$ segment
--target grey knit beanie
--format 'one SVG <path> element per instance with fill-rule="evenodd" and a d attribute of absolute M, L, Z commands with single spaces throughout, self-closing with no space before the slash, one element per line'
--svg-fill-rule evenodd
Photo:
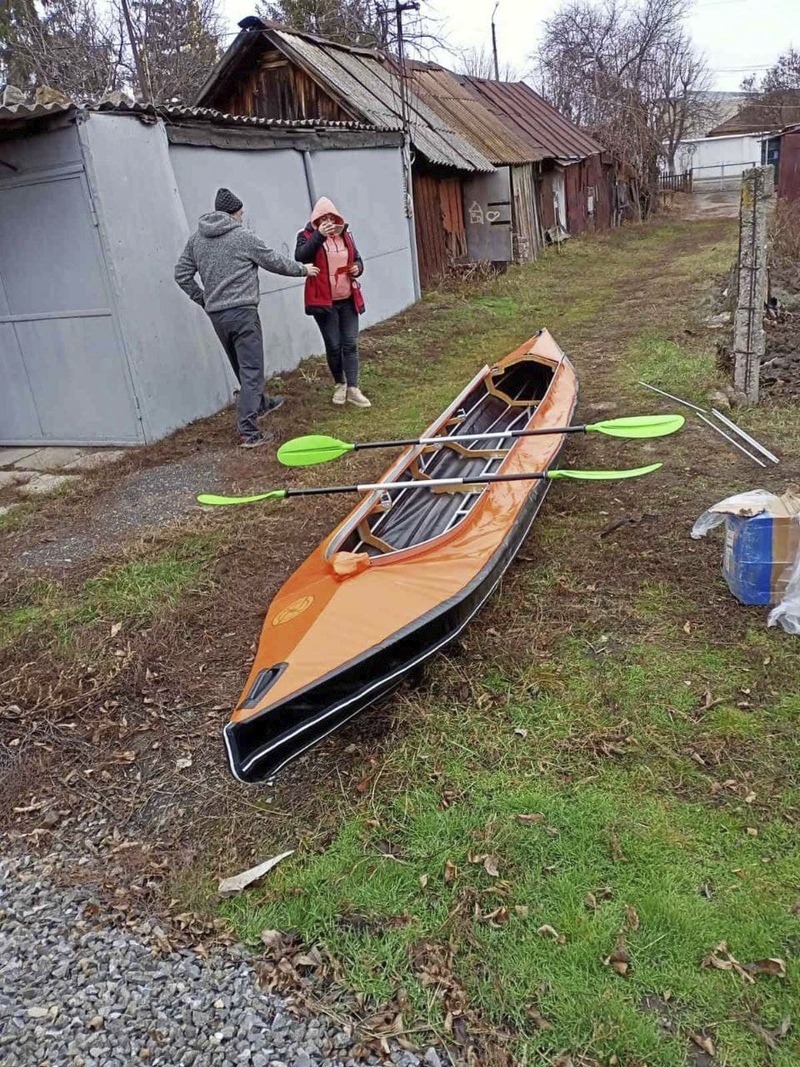
<path fill-rule="evenodd" d="M 226 188 L 219 188 L 216 194 L 215 203 L 215 210 L 233 214 L 240 210 L 243 206 L 242 201 Z"/>

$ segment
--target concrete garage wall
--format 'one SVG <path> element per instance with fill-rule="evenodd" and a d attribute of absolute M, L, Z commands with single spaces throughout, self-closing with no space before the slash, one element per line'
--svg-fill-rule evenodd
<path fill-rule="evenodd" d="M 79 127 L 90 184 L 95 191 L 101 234 L 107 255 L 123 336 L 147 441 L 158 439 L 193 420 L 216 412 L 230 400 L 235 381 L 208 319 L 175 285 L 173 268 L 188 235 L 187 221 L 172 168 L 166 135 L 162 123 L 145 124 L 131 117 L 93 113 Z"/>
<path fill-rule="evenodd" d="M 213 208 L 215 189 L 224 184 L 244 200 L 248 225 L 275 249 L 292 259 L 297 231 L 307 222 L 315 195 L 330 195 L 350 221 L 365 263 L 364 292 L 368 311 L 361 324 L 377 323 L 414 302 L 412 255 L 403 195 L 400 147 L 334 147 L 306 152 L 282 145 L 235 148 L 170 142 L 163 120 L 110 112 L 77 111 L 70 125 L 44 131 L 22 130 L 0 140 L 0 159 L 8 165 L 0 171 L 0 444 L 134 444 L 155 441 L 196 419 L 212 414 L 230 401 L 236 381 L 207 317 L 174 283 L 174 266 L 199 216 Z M 303 280 L 260 272 L 267 375 L 289 370 L 324 349 L 314 321 L 304 314 Z"/>
<path fill-rule="evenodd" d="M 367 308 L 361 327 L 386 319 L 414 301 L 409 229 L 403 208 L 403 188 L 400 150 L 395 148 L 337 149 L 310 153 L 313 188 L 309 188 L 302 152 L 289 149 L 251 150 L 209 149 L 172 144 L 170 154 L 178 186 L 191 227 L 200 215 L 212 209 L 216 188 L 226 186 L 244 201 L 245 223 L 274 249 L 293 259 L 296 235 L 308 220 L 314 196 L 329 195 L 348 219 L 365 263 L 363 290 Z M 262 319 L 268 372 L 275 373 L 295 368 L 304 357 L 324 351 L 315 322 L 304 314 L 303 280 L 260 272 Z"/>

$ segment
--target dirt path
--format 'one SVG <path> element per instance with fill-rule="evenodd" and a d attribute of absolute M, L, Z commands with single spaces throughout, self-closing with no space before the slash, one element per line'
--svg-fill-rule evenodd
<path fill-rule="evenodd" d="M 216 537 L 212 591 L 185 598 L 173 609 L 146 621 L 103 619 L 76 633 L 68 656 L 47 631 L 25 635 L 4 652 L 0 667 L 0 702 L 6 705 L 3 727 L 5 830 L 15 840 L 46 849 L 54 834 L 83 857 L 89 841 L 89 862 L 81 865 L 81 878 L 99 872 L 112 890 L 121 884 L 142 903 L 157 897 L 196 866 L 207 849 L 200 885 L 183 884 L 185 896 L 205 897 L 207 876 L 261 859 L 270 844 L 299 838 L 320 844 L 329 830 L 324 812 L 326 794 L 361 776 L 365 756 L 402 725 L 393 717 L 397 704 L 360 720 L 285 774 L 273 793 L 242 791 L 225 771 L 219 731 L 242 684 L 264 612 L 275 590 L 332 525 L 331 504 L 317 500 L 278 514 L 250 511 L 204 520 L 203 531 Z M 582 412 L 626 410 L 616 373 L 629 339 L 660 320 L 685 316 L 687 306 L 698 308 L 712 286 L 709 278 L 692 285 L 681 279 L 681 264 L 730 239 L 730 222 L 715 220 L 696 225 L 675 224 L 651 244 L 647 227 L 614 233 L 593 246 L 602 257 L 603 270 L 592 277 L 584 272 L 581 245 L 564 257 L 551 257 L 536 277 L 519 272 L 477 294 L 424 303 L 365 337 L 365 346 L 377 361 L 385 338 L 412 335 L 414 359 L 435 360 L 469 342 L 471 307 L 498 346 L 519 344 L 520 329 L 548 325 L 576 363 L 582 382 Z M 229 422 L 221 415 L 130 461 L 128 472 L 97 476 L 94 493 L 46 506 L 35 528 L 6 536 L 5 545 L 26 551 L 25 562 L 38 568 L 82 560 L 81 579 L 92 573 L 93 554 L 112 555 L 144 522 L 174 521 L 199 487 L 246 488 L 276 480 L 281 470 L 270 456 L 243 457 L 228 446 Z M 504 309 L 548 287 L 553 296 L 546 322 L 503 323 Z M 285 382 L 289 402 L 275 429 L 289 437 L 308 402 L 309 384 L 299 372 Z M 589 491 L 565 497 L 559 512 L 579 528 L 588 513 L 603 509 L 601 493 Z M 668 544 L 675 559 L 665 560 L 663 547 L 652 555 L 652 573 L 669 573 L 683 565 L 677 552 L 685 548 L 682 529 Z M 338 468 L 362 476 L 380 472 L 386 457 L 366 456 Z M 464 336 L 439 336 L 436 317 L 453 307 Z M 680 469 L 665 487 L 659 508 L 668 511 L 685 479 Z M 615 496 L 615 513 L 636 511 L 636 494 L 622 488 Z M 586 443 L 570 450 L 570 459 L 601 460 Z M 674 322 L 675 335 L 694 328 L 686 319 Z M 702 496 L 696 492 L 681 514 L 696 510 Z M 620 582 L 642 580 L 621 566 Z M 458 365 L 471 370 L 477 357 L 470 353 Z M 711 445 L 720 465 L 731 458 Z M 614 537 L 645 536 L 639 528 Z M 387 407 L 387 428 L 397 418 Z"/>

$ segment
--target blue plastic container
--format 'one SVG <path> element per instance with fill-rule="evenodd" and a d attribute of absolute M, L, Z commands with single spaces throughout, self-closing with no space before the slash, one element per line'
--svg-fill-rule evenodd
<path fill-rule="evenodd" d="M 723 565 L 723 575 L 733 595 L 742 603 L 748 605 L 769 605 L 779 603 L 786 587 L 786 571 L 797 555 L 800 544 L 800 524 L 797 518 L 764 513 L 750 517 L 726 516 L 726 529 Z"/>

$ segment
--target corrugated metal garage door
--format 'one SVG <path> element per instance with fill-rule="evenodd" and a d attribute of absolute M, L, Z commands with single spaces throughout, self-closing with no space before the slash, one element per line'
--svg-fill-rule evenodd
<path fill-rule="evenodd" d="M 59 168 L 0 179 L 0 444 L 138 443 L 143 439 L 126 358 L 111 304 L 110 287 L 86 177 L 80 164 L 72 164 Z"/>

